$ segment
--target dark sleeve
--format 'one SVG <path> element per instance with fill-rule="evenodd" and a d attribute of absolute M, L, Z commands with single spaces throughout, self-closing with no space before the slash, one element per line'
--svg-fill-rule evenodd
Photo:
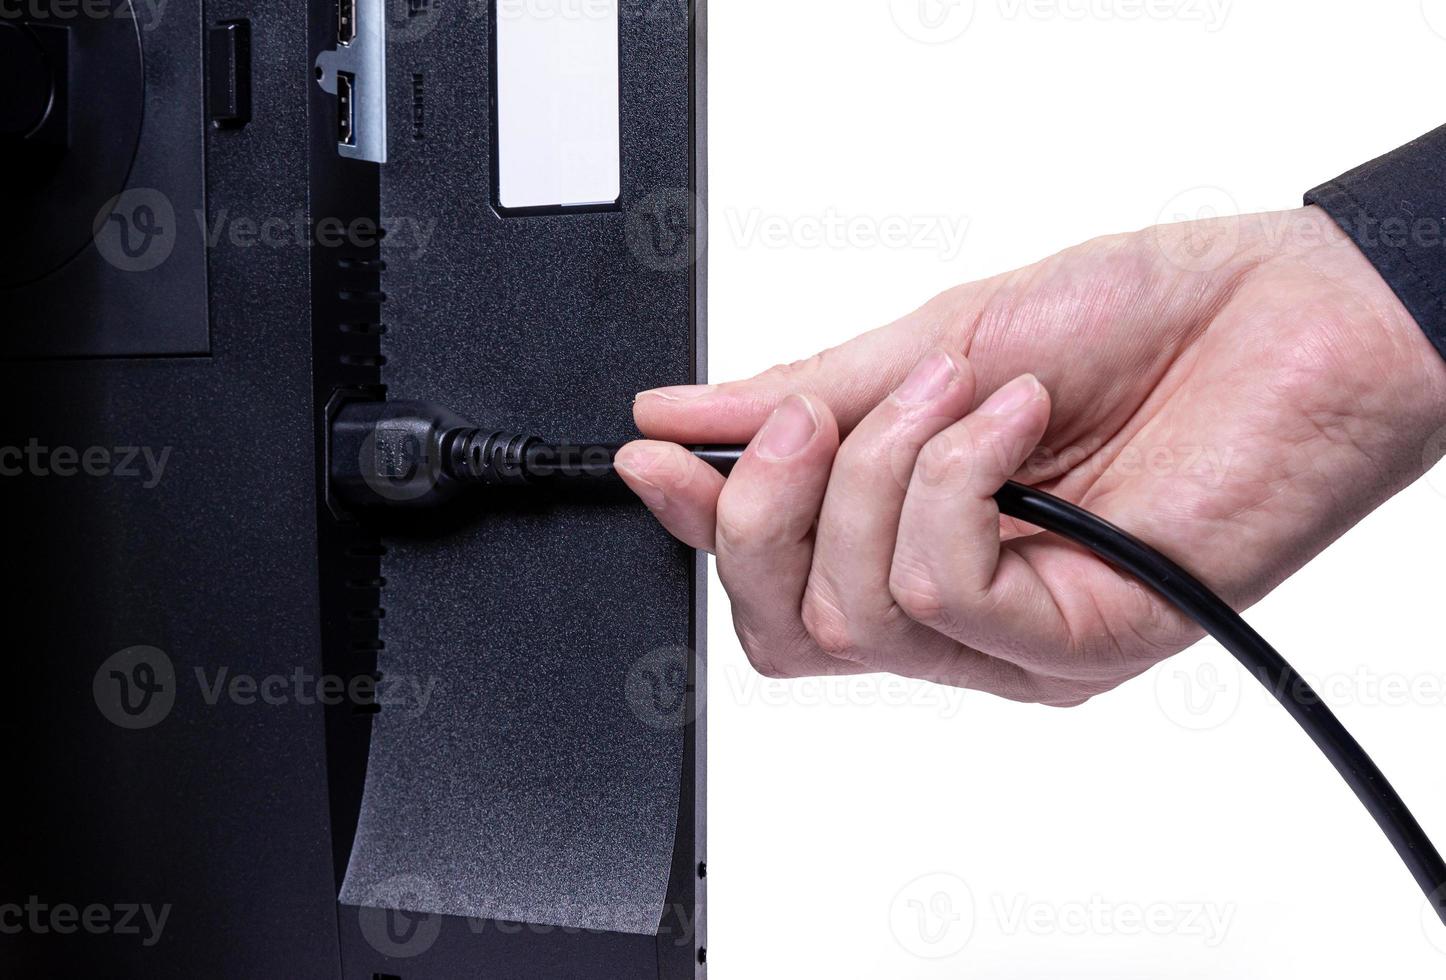
<path fill-rule="evenodd" d="M 1446 358 L 1446 126 L 1307 193 L 1305 201 L 1324 208 L 1355 242 L 1395 292 L 1440 353 Z"/>

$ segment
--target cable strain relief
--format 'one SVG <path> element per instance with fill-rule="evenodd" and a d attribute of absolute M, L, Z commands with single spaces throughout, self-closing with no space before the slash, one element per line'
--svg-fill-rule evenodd
<path fill-rule="evenodd" d="M 448 474 L 459 482 L 490 487 L 526 485 L 529 481 L 526 465 L 527 449 L 540 441 L 535 437 L 471 428 L 450 430 L 443 438 L 442 455 Z"/>

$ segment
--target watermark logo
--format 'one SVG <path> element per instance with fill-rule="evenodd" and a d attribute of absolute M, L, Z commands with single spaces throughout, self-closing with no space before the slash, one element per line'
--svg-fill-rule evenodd
<path fill-rule="evenodd" d="M 381 498 L 396 503 L 412 502 L 425 497 L 435 489 L 440 479 L 440 460 L 433 459 L 431 448 L 406 422 L 382 420 L 364 438 L 359 448 L 359 468 L 368 487 Z"/>
<path fill-rule="evenodd" d="M 1223 669 L 1215 662 L 1202 662 L 1190 667 L 1169 660 L 1156 670 L 1155 691 L 1157 703 L 1167 718 L 1180 727 L 1192 731 L 1206 731 L 1218 728 L 1231 720 L 1240 706 L 1243 689 L 1240 672 L 1237 668 Z"/>
<path fill-rule="evenodd" d="M 730 210 L 727 215 L 727 228 L 732 239 L 741 248 L 862 250 L 878 249 L 930 251 L 935 253 L 944 261 L 955 261 L 962 253 L 972 222 L 967 216 L 949 217 L 938 215 L 890 215 L 883 218 L 864 215 L 848 215 L 831 208 L 818 215 L 767 215 L 757 208 L 746 211 Z"/>
<path fill-rule="evenodd" d="M 1171 23 L 1201 26 L 1208 33 L 1218 32 L 1225 27 L 1234 0 L 996 0 L 982 7 L 999 22 L 1054 22 Z M 959 39 L 975 24 L 980 5 L 974 0 L 890 0 L 890 12 L 897 29 L 910 39 L 927 44 L 944 44 Z"/>
<path fill-rule="evenodd" d="M 1207 33 L 1216 33 L 1226 25 L 1234 0 L 997 0 L 1000 18 L 1011 20 L 1026 18 L 1037 21 L 1061 20 L 1075 22 L 1089 21 L 1134 23 L 1141 22 L 1194 24 L 1203 26 Z"/>
<path fill-rule="evenodd" d="M 690 191 L 679 188 L 664 188 L 648 195 L 630 209 L 626 219 L 625 237 L 629 249 L 642 266 L 656 272 L 675 272 L 688 268 L 695 260 L 694 250 L 701 247 L 696 231 L 696 215 L 702 212 L 700 203 Z"/>
<path fill-rule="evenodd" d="M 46 446 L 33 437 L 23 446 L 0 446 L 0 477 L 67 478 L 78 477 L 130 479 L 139 480 L 144 489 L 151 490 L 161 484 L 173 447 L 165 447 L 158 452 L 151 447 L 122 446 L 118 447 L 93 446 L 81 448 L 72 446 Z"/>
<path fill-rule="evenodd" d="M 1082 901 L 1038 901 L 1024 895 L 1005 896 L 997 895 L 993 897 L 993 914 L 1005 936 L 1124 937 L 1177 937 L 1196 940 L 1207 948 L 1218 948 L 1226 941 L 1237 911 L 1235 904 L 1193 901 L 1181 902 L 1157 902 L 1111 901 L 1098 896 Z"/>
<path fill-rule="evenodd" d="M 626 701 L 635 716 L 650 727 L 662 730 L 677 730 L 696 719 L 696 709 L 689 711 L 689 677 L 692 654 L 688 647 L 670 646 L 651 650 L 633 663 L 624 681 Z"/>
<path fill-rule="evenodd" d="M 130 730 L 149 729 L 161 723 L 170 713 L 176 700 L 177 686 L 174 666 L 168 655 L 158 648 L 143 645 L 126 648 L 108 658 L 96 672 L 93 681 L 93 696 L 101 714 L 118 727 Z"/>
<path fill-rule="evenodd" d="M 976 912 L 973 894 L 966 881 L 954 874 L 938 872 L 920 876 L 904 886 L 895 896 L 890 907 L 890 929 L 897 943 L 909 953 L 922 959 L 937 960 L 956 956 L 967 946 L 973 936 L 976 923 Z"/>
<path fill-rule="evenodd" d="M 228 667 L 193 666 L 191 675 L 178 675 L 170 656 L 156 647 L 134 646 L 114 654 L 101 665 L 93 679 L 93 695 L 102 714 L 119 728 L 144 729 L 159 725 L 172 711 L 183 686 L 194 681 L 195 689 L 188 697 L 199 695 L 199 704 L 212 708 L 223 704 L 238 707 L 300 707 L 352 705 L 356 710 L 400 712 L 414 719 L 424 714 L 441 688 L 440 678 L 404 674 L 362 673 L 348 677 L 331 674 L 315 674 L 303 667 L 262 675 L 234 671 Z"/>
<path fill-rule="evenodd" d="M 765 677 L 752 670 L 729 664 L 724 670 L 724 691 L 740 706 L 758 705 L 765 708 L 791 707 L 809 709 L 903 709 L 932 712 L 945 719 L 959 718 L 975 693 L 967 689 L 918 681 L 897 675 L 885 674 L 777 679 Z"/>
<path fill-rule="evenodd" d="M 574 21 L 596 21 L 608 19 L 616 15 L 619 5 L 617 0 L 496 0 L 498 20 L 524 20 L 532 22 L 553 20 Z"/>
<path fill-rule="evenodd" d="M 176 215 L 170 200 L 160 191 L 149 188 L 128 189 L 108 201 L 99 211 L 93 224 L 93 240 L 98 251 L 107 262 L 121 271 L 137 273 L 155 270 L 169 258 L 177 243 L 178 231 Z"/>
<path fill-rule="evenodd" d="M 927 44 L 943 44 L 956 40 L 966 32 L 974 21 L 976 10 L 976 0 L 890 0 L 890 14 L 898 30 L 912 40 Z"/>
<path fill-rule="evenodd" d="M 202 208 L 178 216 L 168 196 L 154 189 L 131 189 L 112 199 L 99 211 L 92 229 L 97 251 L 114 267 L 126 272 L 151 272 L 170 259 L 179 240 L 180 223 L 193 224 L 206 249 L 230 248 L 243 250 L 261 248 L 273 251 L 296 248 L 379 250 L 419 259 L 428 252 L 439 223 L 438 219 L 386 214 L 381 221 L 367 217 L 320 216 L 313 227 L 306 212 L 299 209 L 287 215 L 242 215 L 221 207 L 212 215 Z"/>
<path fill-rule="evenodd" d="M 0 904 L 0 935 L 72 935 L 78 933 L 138 938 L 143 947 L 152 949 L 160 940 L 172 910 L 170 903 L 157 907 L 147 903 L 90 904 L 82 907 L 71 903 L 48 903 L 33 895 L 28 897 L 24 905 L 13 903 Z"/>
<path fill-rule="evenodd" d="M 1154 232 L 1158 249 L 1167 261 L 1182 271 L 1200 273 L 1216 271 L 1235 258 L 1241 246 L 1241 229 L 1238 222 L 1215 220 L 1237 216 L 1241 213 L 1239 204 L 1228 192 L 1216 186 L 1201 186 L 1184 191 L 1166 204 L 1160 212 Z"/>
<path fill-rule="evenodd" d="M 379 708 L 389 711 L 399 711 L 415 719 L 425 713 L 440 683 L 438 678 L 409 675 L 365 673 L 346 678 L 336 675 L 315 675 L 300 666 L 288 673 L 275 673 L 262 676 L 233 672 L 225 666 L 208 672 L 204 667 L 195 667 L 194 674 L 203 702 L 211 708 L 223 702 L 241 707 L 262 706 L 276 707 L 350 704 L 359 709 Z"/>
<path fill-rule="evenodd" d="M 80 20 L 98 21 L 105 20 L 136 22 L 142 31 L 150 32 L 159 26 L 170 0 L 0 0 L 0 22 L 24 20 L 30 23 L 68 25 Z"/>
<path fill-rule="evenodd" d="M 407 959 L 422 955 L 432 948 L 441 932 L 442 918 L 439 914 L 410 911 L 435 904 L 439 893 L 435 883 L 425 877 L 414 875 L 398 875 L 380 883 L 373 888 L 367 905 L 360 908 L 358 914 L 360 930 L 373 949 L 384 956 L 395 959 Z"/>

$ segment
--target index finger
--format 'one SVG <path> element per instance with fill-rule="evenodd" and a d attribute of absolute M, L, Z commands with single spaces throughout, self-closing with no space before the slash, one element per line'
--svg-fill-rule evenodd
<path fill-rule="evenodd" d="M 775 367 L 749 379 L 714 385 L 678 386 L 641 392 L 634 405 L 635 422 L 647 438 L 676 443 L 738 443 L 750 440 L 786 396 L 797 393 L 810 396 L 827 405 L 845 434 L 896 388 L 918 361 L 937 346 L 958 346 L 961 323 L 971 323 L 988 290 L 978 283 L 946 293 L 912 314 L 800 362 Z"/>

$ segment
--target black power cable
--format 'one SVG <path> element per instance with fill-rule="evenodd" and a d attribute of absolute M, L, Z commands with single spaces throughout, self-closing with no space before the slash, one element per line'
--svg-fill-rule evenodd
<path fill-rule="evenodd" d="M 1284 707 L 1337 770 L 1381 828 L 1445 925 L 1446 921 L 1446 863 L 1386 777 L 1306 681 L 1293 667 L 1230 607 L 1178 564 L 1116 527 L 1077 506 L 1038 489 L 1009 482 L 995 496 L 1001 513 L 1077 543 L 1154 590 L 1217 639 Z M 492 432 L 467 426 L 448 412 L 420 403 L 358 403 L 344 407 L 332 426 L 331 490 L 343 503 L 355 506 L 434 506 L 472 487 L 524 486 L 619 480 L 613 461 L 618 446 L 558 446 L 539 439 Z M 740 445 L 692 448 L 693 454 L 727 476 L 744 451 Z"/>

